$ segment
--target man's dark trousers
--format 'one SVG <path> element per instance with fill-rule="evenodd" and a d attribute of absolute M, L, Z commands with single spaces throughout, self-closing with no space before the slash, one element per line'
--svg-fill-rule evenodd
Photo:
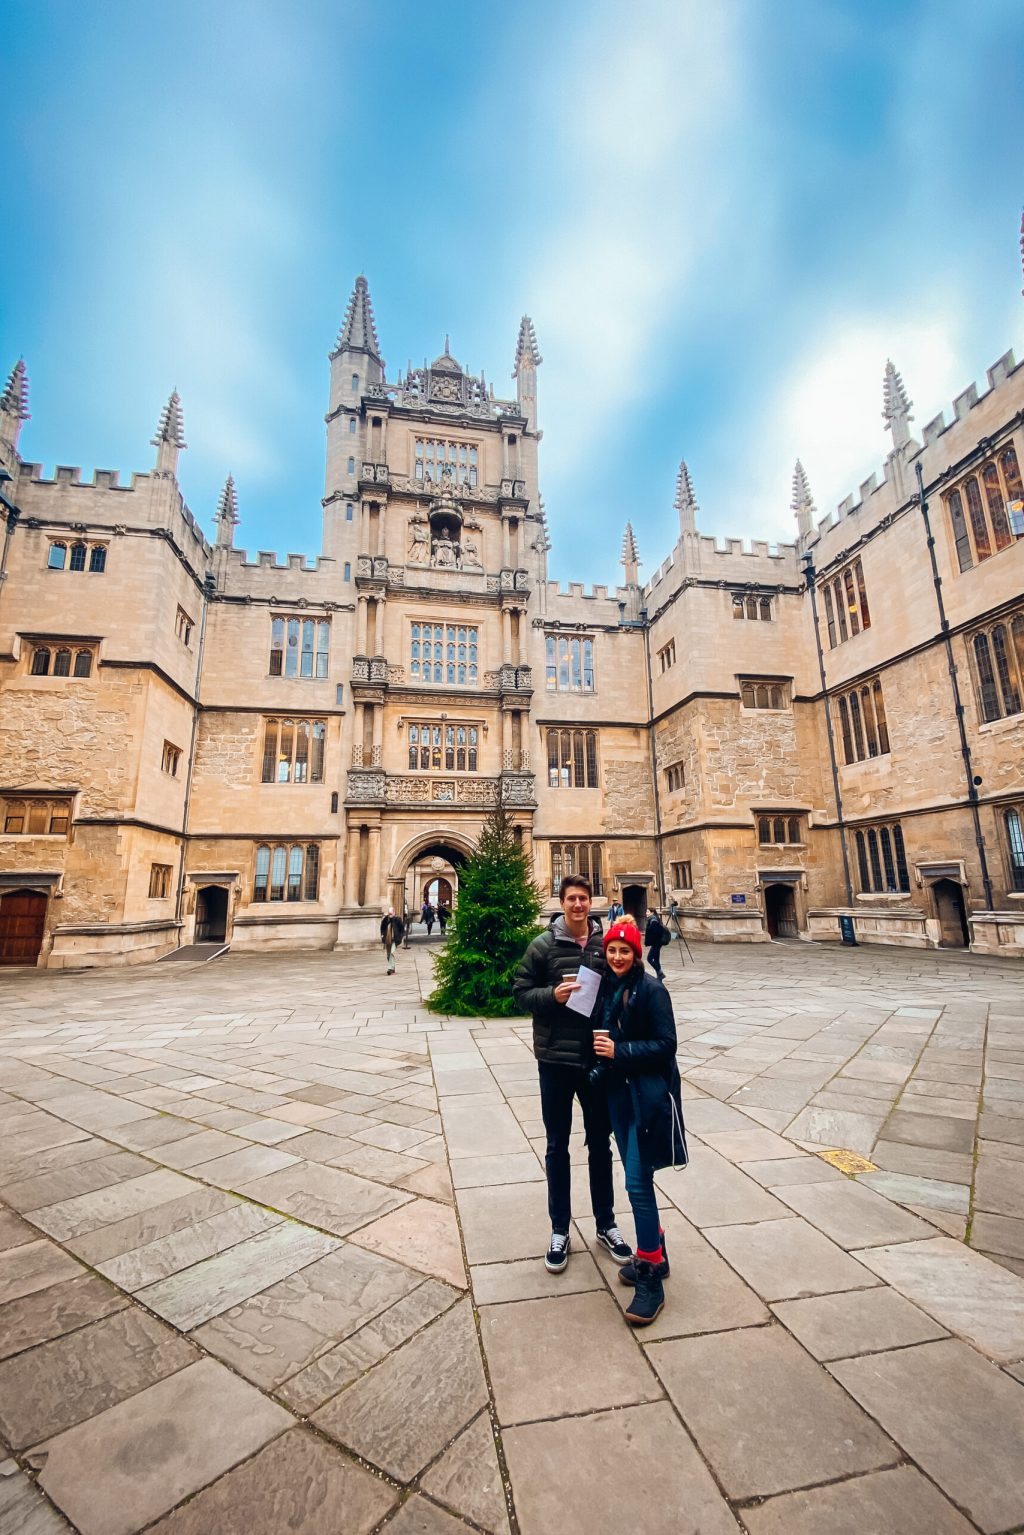
<path fill-rule="evenodd" d="M 586 1069 L 543 1061 L 538 1061 L 542 1114 L 547 1139 L 545 1163 L 548 1188 L 549 1214 L 553 1231 L 568 1232 L 571 1221 L 571 1175 L 569 1147 L 574 1099 L 578 1097 L 581 1106 L 588 1149 L 591 1202 L 598 1229 L 605 1229 L 614 1223 L 614 1200 L 610 1138 L 611 1128 L 605 1090 L 592 1088 L 588 1081 Z"/>

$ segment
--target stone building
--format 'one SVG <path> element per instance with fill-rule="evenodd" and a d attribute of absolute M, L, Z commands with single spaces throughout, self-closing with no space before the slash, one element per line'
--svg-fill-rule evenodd
<path fill-rule="evenodd" d="M 457 898 L 458 872 L 496 798 L 505 802 L 546 897 L 570 869 L 593 878 L 599 911 L 617 894 L 635 914 L 675 899 L 684 932 L 720 940 L 838 939 L 844 924 L 866 941 L 962 945 L 1024 956 L 1024 375 L 1010 352 L 914 441 L 907 390 L 890 362 L 882 395 L 893 446 L 881 473 L 821 520 L 799 463 L 793 477 L 794 543 L 775 546 L 702 536 L 693 484 L 684 462 L 677 481 L 678 543 L 644 586 L 632 526 L 624 534 L 621 585 L 561 588 L 547 579 L 548 532 L 538 484 L 538 343 L 525 317 L 514 350 L 515 398 L 503 399 L 450 354 L 388 380 L 365 278 L 358 278 L 331 358 L 322 552 L 313 558 L 236 549 L 239 504 L 230 476 L 219 499 L 212 544 L 185 503 L 176 476 L 185 441 L 181 401 L 172 393 L 157 426 L 153 467 L 122 484 L 117 472 L 57 467 L 51 479 L 18 452 L 29 401 L 24 363 L 15 366 L 0 401 L 0 961 L 65 967 L 149 961 L 195 939 L 252 947 L 351 947 L 374 943 L 383 909 Z"/>

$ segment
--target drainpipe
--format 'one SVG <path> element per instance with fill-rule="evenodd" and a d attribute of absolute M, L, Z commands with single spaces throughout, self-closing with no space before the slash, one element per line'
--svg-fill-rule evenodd
<path fill-rule="evenodd" d="M 994 905 L 991 881 L 980 820 L 977 787 L 981 780 L 975 778 L 964 718 L 964 708 L 960 694 L 956 664 L 942 592 L 942 580 L 938 567 L 935 551 L 935 540 L 931 527 L 924 485 L 922 465 L 919 458 L 915 465 L 918 488 L 918 502 L 925 529 L 941 631 L 943 638 L 958 730 L 968 799 L 971 809 L 974 833 L 984 889 L 986 908 L 991 911 Z"/>
<path fill-rule="evenodd" d="M 815 637 L 820 682 L 824 703 L 833 790 L 836 803 L 848 908 L 853 908 L 854 901 L 845 823 L 833 727 L 818 618 L 815 581 L 816 577 L 812 553 L 808 552 L 802 556 L 805 580 L 810 596 L 813 628 Z"/>
<path fill-rule="evenodd" d="M 181 845 L 175 912 L 175 920 L 180 924 L 181 918 L 185 878 L 185 862 L 196 743 L 200 710 L 200 689 L 208 606 L 214 594 L 215 578 L 211 571 L 207 571 L 203 579 L 201 612 L 197 650 L 191 734 L 186 775 L 185 793 L 182 816 Z"/>

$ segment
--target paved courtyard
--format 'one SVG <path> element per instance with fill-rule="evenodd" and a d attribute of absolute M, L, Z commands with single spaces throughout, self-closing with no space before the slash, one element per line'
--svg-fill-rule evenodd
<path fill-rule="evenodd" d="M 672 1264 L 665 1312 L 642 1334 L 627 1329 L 614 1265 L 595 1249 L 578 1143 L 577 1235 L 567 1272 L 549 1277 L 538 1260 L 547 1236 L 536 1072 L 525 1024 L 436 1019 L 422 1008 L 431 965 L 425 945 L 402 952 L 390 979 L 379 955 L 282 955 L 89 974 L 0 974 L 0 1535 L 127 1535 L 145 1528 L 166 1535 L 459 1535 L 616 1535 L 638 1526 L 651 1535 L 988 1535 L 1024 1529 L 1024 966 L 960 954 L 772 947 L 695 947 L 666 961 L 679 1027 L 692 1167 L 658 1174 Z"/>

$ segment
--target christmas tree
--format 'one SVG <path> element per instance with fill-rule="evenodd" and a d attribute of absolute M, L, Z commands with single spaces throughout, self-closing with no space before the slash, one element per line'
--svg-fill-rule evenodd
<path fill-rule="evenodd" d="M 436 986 L 426 1003 L 433 1012 L 466 1016 L 505 1017 L 516 1013 L 511 980 L 527 946 L 538 933 L 541 899 L 531 877 L 529 862 L 514 836 L 512 824 L 504 805 L 499 803 L 488 817 L 474 853 L 460 871 L 457 909 L 444 949 L 434 957 Z"/>

